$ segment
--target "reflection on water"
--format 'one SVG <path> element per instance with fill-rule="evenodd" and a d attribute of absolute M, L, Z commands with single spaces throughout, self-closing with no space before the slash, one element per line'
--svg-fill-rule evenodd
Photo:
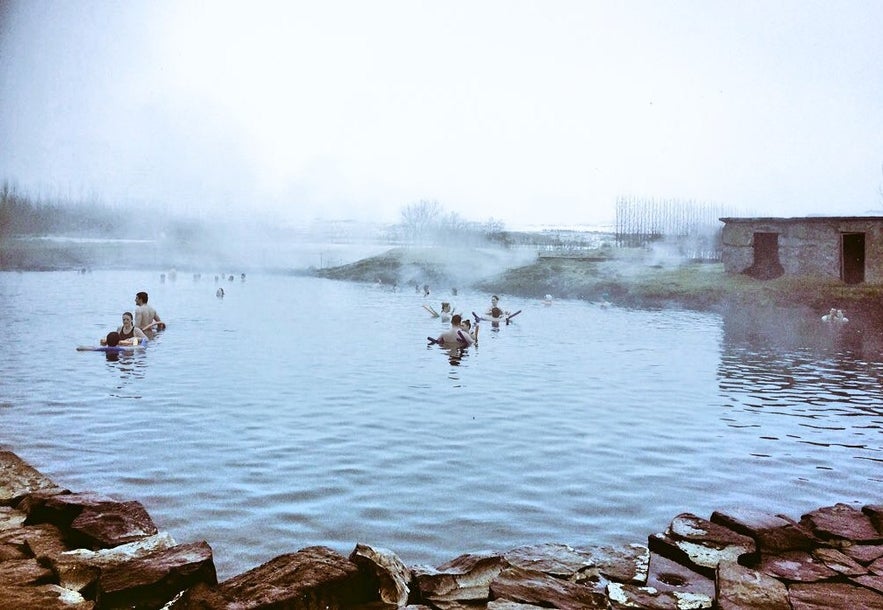
<path fill-rule="evenodd" d="M 450 325 L 427 316 L 423 292 L 250 272 L 247 282 L 227 282 L 222 300 L 213 281 L 160 282 L 156 273 L 0 273 L 0 298 L 4 335 L 0 348 L 0 448 L 13 450 L 64 486 L 142 501 L 159 526 L 183 542 L 209 540 L 222 579 L 281 554 L 319 543 L 348 554 L 357 541 L 390 548 L 407 563 L 439 564 L 465 552 L 547 542 L 606 544 L 641 541 L 683 510 L 703 515 L 732 505 L 793 514 L 837 502 L 878 502 L 883 493 L 880 331 L 852 323 L 839 334 L 827 333 L 813 312 L 784 312 L 773 317 L 745 311 L 726 316 L 683 311 L 638 311 L 556 299 L 554 305 L 506 296 L 507 306 L 524 313 L 497 330 L 482 326 L 479 345 L 453 353 L 425 343 Z M 74 346 L 98 341 L 142 288 L 169 326 L 146 350 L 108 361 L 99 352 L 75 352 Z M 456 303 L 467 313 L 485 306 L 490 295 L 459 289 Z M 53 337 L 34 350 L 34 337 Z"/>
<path fill-rule="evenodd" d="M 833 327 L 820 322 L 817 316 L 791 311 L 780 311 L 764 314 L 749 311 L 724 318 L 724 338 L 719 370 L 719 385 L 726 413 L 723 419 L 732 428 L 751 429 L 754 436 L 750 455 L 764 459 L 786 459 L 802 453 L 814 469 L 847 472 L 851 462 L 883 463 L 883 405 L 881 401 L 881 381 L 883 374 L 879 329 L 857 325 Z M 868 470 L 861 485 L 883 482 L 883 471 Z M 811 477 L 805 474 L 799 480 L 808 482 Z M 812 448 L 809 453 L 799 446 Z"/>

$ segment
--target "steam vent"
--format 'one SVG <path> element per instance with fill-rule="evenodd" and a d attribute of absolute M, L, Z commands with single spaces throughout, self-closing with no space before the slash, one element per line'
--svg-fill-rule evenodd
<path fill-rule="evenodd" d="M 98 492 L 73 492 L 63 489 L 10 451 L 0 451 L 0 608 L 22 610 L 139 608 L 144 609 L 276 609 L 313 610 L 334 608 L 440 610 L 487 608 L 493 610 L 646 608 L 651 609 L 749 609 L 784 610 L 883 609 L 883 505 L 852 506 L 838 503 L 803 515 L 799 519 L 740 509 L 715 511 L 709 519 L 686 513 L 674 517 L 663 532 L 651 534 L 645 542 L 615 547 L 579 548 L 553 543 L 524 546 L 505 551 L 465 554 L 439 566 L 405 565 L 392 551 L 356 543 L 348 556 L 318 545 L 282 555 L 239 575 L 218 583 L 211 546 L 205 541 L 178 543 L 167 533 L 160 532 L 139 501 L 116 499 Z"/>

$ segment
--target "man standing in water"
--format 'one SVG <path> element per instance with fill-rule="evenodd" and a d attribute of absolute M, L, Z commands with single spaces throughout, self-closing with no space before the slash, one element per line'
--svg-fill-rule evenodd
<path fill-rule="evenodd" d="M 473 344 L 474 340 L 468 331 L 464 331 L 461 327 L 461 323 L 462 319 L 460 314 L 454 314 L 451 319 L 451 328 L 446 331 L 434 340 L 435 343 L 447 348 L 460 348 L 467 347 Z"/>
<path fill-rule="evenodd" d="M 161 329 L 165 327 L 159 316 L 153 306 L 148 305 L 148 293 L 143 291 L 137 293 L 135 299 L 136 308 L 135 311 L 135 326 L 143 330 L 148 331 L 152 330 L 155 322 L 157 325 L 157 329 Z"/>

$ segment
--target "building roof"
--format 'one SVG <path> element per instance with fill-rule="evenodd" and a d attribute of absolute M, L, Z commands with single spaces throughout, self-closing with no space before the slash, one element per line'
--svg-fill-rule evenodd
<path fill-rule="evenodd" d="M 785 224 L 808 223 L 823 223 L 851 221 L 872 222 L 883 222 L 883 216 L 806 216 L 804 217 L 723 217 L 718 219 L 722 222 L 727 223 L 774 223 Z"/>

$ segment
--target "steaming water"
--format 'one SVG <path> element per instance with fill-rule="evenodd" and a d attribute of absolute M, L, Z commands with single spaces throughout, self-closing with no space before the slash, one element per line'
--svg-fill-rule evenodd
<path fill-rule="evenodd" d="M 444 328 L 420 306 L 450 299 L 465 312 L 486 308 L 488 294 L 433 294 L 428 302 L 416 292 L 306 278 L 260 275 L 223 283 L 227 298 L 217 300 L 211 274 L 199 281 L 180 273 L 176 282 L 160 283 L 158 272 L 0 273 L 3 337 L 0 346 L 0 447 L 15 451 L 59 483 L 75 491 L 92 490 L 143 503 L 159 526 L 181 542 L 209 541 L 221 579 L 245 571 L 277 555 L 320 543 L 347 554 L 358 541 L 392 549 L 408 564 L 439 564 L 465 552 L 543 542 L 594 545 L 643 541 L 684 510 L 707 516 L 712 510 L 741 505 L 793 515 L 836 502 L 880 502 L 883 495 L 883 409 L 880 405 L 881 352 L 860 336 L 847 341 L 812 327 L 806 337 L 790 334 L 785 346 L 716 315 L 676 311 L 633 311 L 574 301 L 545 306 L 538 301 L 503 299 L 507 308 L 524 312 L 496 333 L 484 323 L 479 344 L 453 365 L 444 351 L 425 342 Z M 144 353 L 109 362 L 102 353 L 75 352 L 76 344 L 95 344 L 143 288 L 170 326 Z"/>

